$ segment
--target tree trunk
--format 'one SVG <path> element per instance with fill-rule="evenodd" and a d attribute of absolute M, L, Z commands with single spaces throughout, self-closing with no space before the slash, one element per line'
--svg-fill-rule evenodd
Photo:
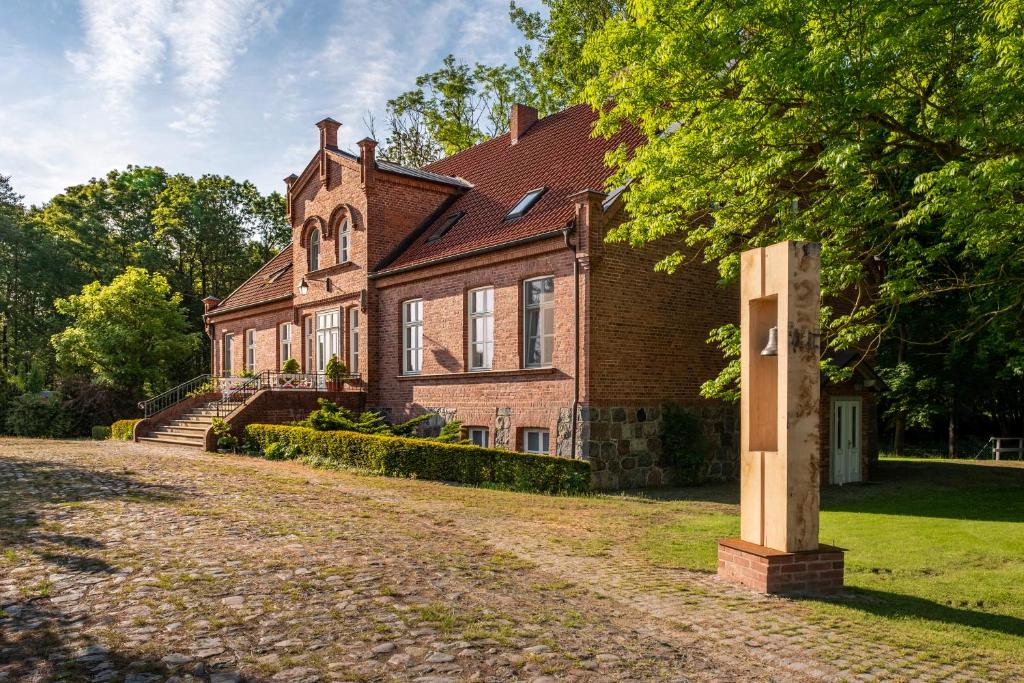
<path fill-rule="evenodd" d="M 905 436 L 906 420 L 904 412 L 902 411 L 895 416 L 894 425 L 893 452 L 897 456 L 901 456 L 904 454 L 905 442 Z"/>
<path fill-rule="evenodd" d="M 955 399 L 951 399 L 949 407 L 948 428 L 948 458 L 956 458 L 956 426 L 955 403 Z"/>

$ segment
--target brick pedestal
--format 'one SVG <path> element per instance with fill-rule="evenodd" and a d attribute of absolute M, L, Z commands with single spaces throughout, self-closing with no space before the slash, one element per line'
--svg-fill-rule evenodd
<path fill-rule="evenodd" d="M 843 588 L 844 560 L 844 549 L 820 544 L 817 550 L 791 553 L 772 549 L 737 539 L 727 539 L 719 541 L 718 552 L 718 576 L 724 580 L 742 585 L 759 592 L 766 593 L 823 595 L 837 593 Z"/>

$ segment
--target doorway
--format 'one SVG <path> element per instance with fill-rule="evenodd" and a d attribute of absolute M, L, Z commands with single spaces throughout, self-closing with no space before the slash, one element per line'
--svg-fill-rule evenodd
<path fill-rule="evenodd" d="M 842 484 L 861 481 L 861 433 L 862 407 L 860 398 L 834 398 L 832 402 L 830 475 L 831 483 Z"/>

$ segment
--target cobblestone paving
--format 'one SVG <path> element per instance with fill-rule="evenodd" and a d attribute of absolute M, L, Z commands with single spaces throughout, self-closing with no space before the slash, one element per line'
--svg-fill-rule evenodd
<path fill-rule="evenodd" d="M 970 660 L 949 666 L 912 647 L 895 648 L 874 642 L 854 624 L 825 624 L 797 601 L 763 597 L 721 584 L 711 575 L 657 567 L 619 547 L 587 546 L 588 523 L 572 503 L 428 483 L 370 478 L 311 470 L 302 466 L 129 444 L 0 440 L 0 681 L 47 680 L 154 682 L 453 680 L 594 681 L 1021 680 L 1022 672 Z M 504 512 L 529 500 L 548 505 L 533 517 Z"/>
<path fill-rule="evenodd" d="M 460 680 L 498 681 L 757 680 L 779 678 L 777 669 L 703 645 L 680 625 L 667 630 L 630 608 L 581 588 L 487 542 L 478 530 L 451 525 L 446 516 L 408 508 L 402 501 L 370 498 L 380 490 L 358 490 L 360 478 L 313 471 L 297 466 L 121 443 L 55 442 L 0 439 L 0 681 L 156 682 Z"/>

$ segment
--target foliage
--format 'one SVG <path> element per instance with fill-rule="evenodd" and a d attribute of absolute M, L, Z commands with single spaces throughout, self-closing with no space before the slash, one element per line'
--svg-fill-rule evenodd
<path fill-rule="evenodd" d="M 673 469 L 680 484 L 685 485 L 695 485 L 702 482 L 708 461 L 708 443 L 702 432 L 700 419 L 693 412 L 675 404 L 667 404 L 662 407 L 663 425 L 662 448 L 668 465 Z"/>
<path fill-rule="evenodd" d="M 262 454 L 264 458 L 271 460 L 291 460 L 298 459 L 301 455 L 301 451 L 296 445 L 290 445 L 279 442 L 273 442 L 268 445 Z"/>
<path fill-rule="evenodd" d="M 433 414 L 425 414 L 396 425 L 390 424 L 380 412 L 366 411 L 357 416 L 347 409 L 339 406 L 333 401 L 321 398 L 318 402 L 320 408 L 311 412 L 307 419 L 294 423 L 297 426 L 307 427 L 320 431 L 351 431 L 366 434 L 382 434 L 400 436 L 410 436 L 417 426 L 430 419 Z"/>
<path fill-rule="evenodd" d="M 64 376 L 57 381 L 57 387 L 63 398 L 63 410 L 68 420 L 68 436 L 84 436 L 90 433 L 93 422 L 110 423 L 125 416 L 138 414 L 137 404 L 125 392 L 110 386 L 92 383 L 88 376 Z"/>
<path fill-rule="evenodd" d="M 298 361 L 294 358 L 288 358 L 282 365 L 281 372 L 289 374 L 296 374 L 300 373 L 301 369 Z"/>
<path fill-rule="evenodd" d="M 219 392 L 219 385 L 216 380 L 211 379 L 210 381 L 205 382 L 187 393 L 187 397 L 192 398 L 214 393 Z"/>
<path fill-rule="evenodd" d="M 41 392 L 15 396 L 8 405 L 6 417 L 6 430 L 17 436 L 60 438 L 68 435 L 69 427 L 69 419 L 63 409 L 61 394 L 55 392 Z"/>
<path fill-rule="evenodd" d="M 111 438 L 112 430 L 110 426 L 104 425 L 97 425 L 92 427 L 91 432 L 91 438 L 94 440 L 107 440 Z"/>
<path fill-rule="evenodd" d="M 631 159 L 621 152 L 609 155 L 617 170 L 608 185 L 632 182 L 625 201 L 631 217 L 609 237 L 639 246 L 668 236 L 683 246 L 658 265 L 670 273 L 696 257 L 718 264 L 724 280 L 736 279 L 739 251 L 785 239 L 807 239 L 823 243 L 822 291 L 828 303 L 821 320 L 828 351 L 856 348 L 868 353 L 886 342 L 899 318 L 924 313 L 926 303 L 951 295 L 961 303 L 959 321 L 936 318 L 913 344 L 965 343 L 1005 318 L 1018 330 L 1024 298 L 1024 203 L 1019 201 L 1024 182 L 1024 54 L 1020 40 L 1021 9 L 1018 4 L 880 1 L 856 4 L 808 2 L 723 4 L 675 0 L 629 3 L 627 16 L 613 16 L 588 43 L 584 55 L 599 71 L 586 87 L 586 100 L 602 112 L 597 131 L 607 136 L 628 120 L 650 137 Z M 1022 366 L 1019 347 L 1008 349 L 1010 367 Z M 705 385 L 706 394 L 722 394 L 722 383 Z"/>
<path fill-rule="evenodd" d="M 251 424 L 246 427 L 247 436 L 260 444 L 266 450 L 273 442 L 299 447 L 301 460 L 315 467 L 353 469 L 382 475 L 457 482 L 476 485 L 493 485 L 516 490 L 555 493 L 580 493 L 589 490 L 590 464 L 583 461 L 444 443 L 430 440 L 336 431 L 328 432 L 293 426 Z"/>
<path fill-rule="evenodd" d="M 198 341 L 195 333 L 189 335 L 180 294 L 172 293 L 166 279 L 161 274 L 151 274 L 140 268 L 130 267 L 106 286 L 96 282 L 86 286 L 81 293 L 55 302 L 57 310 L 71 319 L 72 325 L 52 338 L 58 361 L 63 367 L 92 373 L 100 382 L 137 396 L 143 391 L 157 393 L 166 387 L 175 367 L 193 351 Z"/>
<path fill-rule="evenodd" d="M 442 427 L 438 435 L 432 439 L 440 442 L 453 443 L 468 444 L 469 440 L 462 437 L 462 422 L 457 420 L 452 420 L 445 423 Z"/>
<path fill-rule="evenodd" d="M 325 368 L 325 374 L 327 381 L 334 383 L 339 383 L 347 377 L 348 371 L 344 362 L 339 360 L 337 356 L 332 356 L 328 361 Z"/>
<path fill-rule="evenodd" d="M 231 430 L 230 426 L 223 418 L 213 417 L 211 420 L 211 430 L 215 436 L 219 437 L 219 438 L 231 435 Z"/>
<path fill-rule="evenodd" d="M 111 426 L 111 433 L 110 438 L 114 440 L 124 440 L 129 441 L 134 439 L 134 428 L 139 419 L 122 419 L 114 422 Z"/>

